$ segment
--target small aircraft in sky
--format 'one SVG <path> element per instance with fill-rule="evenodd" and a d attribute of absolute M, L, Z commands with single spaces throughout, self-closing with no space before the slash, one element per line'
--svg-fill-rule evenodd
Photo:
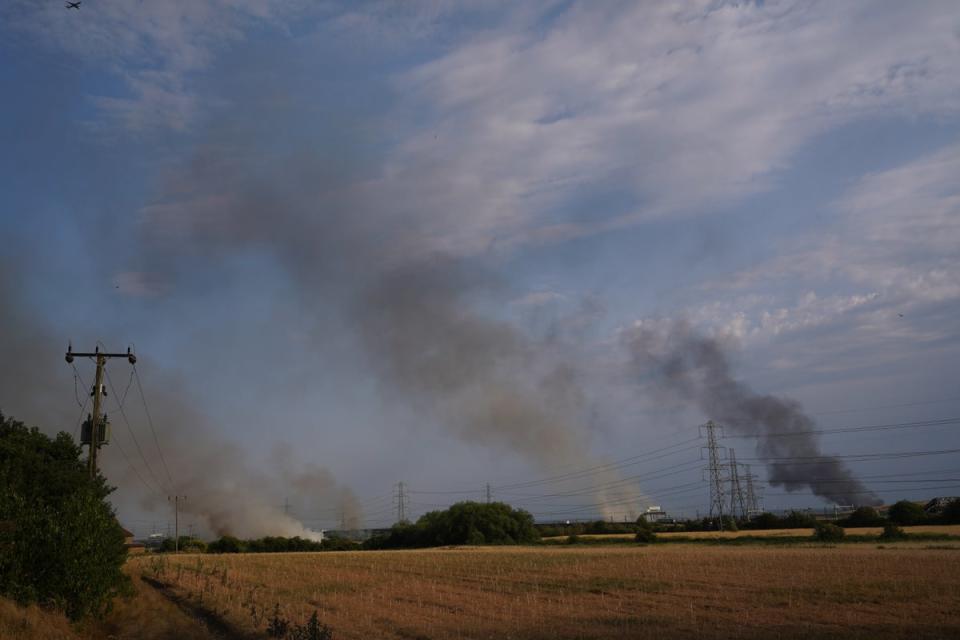
<path fill-rule="evenodd" d="M 82 0 L 78 0 L 77 2 L 71 2 L 68 0 L 66 3 L 65 8 L 70 9 L 75 9 L 79 10 L 82 2 Z"/>

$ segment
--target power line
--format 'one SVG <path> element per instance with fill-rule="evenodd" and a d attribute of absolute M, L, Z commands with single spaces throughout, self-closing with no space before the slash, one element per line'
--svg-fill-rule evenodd
<path fill-rule="evenodd" d="M 159 487 L 164 488 L 164 485 L 157 478 L 152 469 L 139 444 L 138 440 L 126 415 L 123 405 L 117 401 L 117 405 L 124 423 L 128 432 L 131 436 L 138 452 L 146 467 L 152 479 Z M 112 394 L 116 397 L 116 392 L 114 388 L 108 371 L 104 369 L 110 389 Z"/>
<path fill-rule="evenodd" d="M 86 390 L 87 386 L 79 372 L 75 364 L 72 362 L 70 362 L 73 371 L 74 377 L 74 384 L 75 398 L 78 406 L 85 407 L 87 400 L 83 403 L 81 403 L 79 398 L 78 381 L 81 386 Z"/>
<path fill-rule="evenodd" d="M 508 489 L 523 488 L 543 484 L 551 484 L 555 482 L 578 478 L 587 475 L 592 475 L 599 472 L 608 471 L 626 466 L 670 456 L 688 450 L 696 449 L 700 447 L 691 447 L 670 452 L 660 456 L 654 455 L 665 452 L 671 449 L 698 441 L 699 437 L 688 440 L 609 463 L 598 465 L 577 471 L 550 477 L 524 482 L 493 486 L 497 491 Z"/>
<path fill-rule="evenodd" d="M 851 408 L 838 410 L 822 411 L 813 413 L 812 415 L 830 415 L 884 409 L 900 408 L 952 402 L 959 402 L 960 398 L 948 398 L 943 399 L 904 403 L 860 408 Z"/>
<path fill-rule="evenodd" d="M 800 430 L 785 432 L 740 434 L 725 436 L 729 438 L 760 438 L 793 437 L 811 435 L 820 435 L 842 433 L 852 433 L 913 428 L 945 426 L 955 424 L 960 424 L 960 417 L 947 418 L 923 421 L 860 426 L 807 430 Z"/>
<path fill-rule="evenodd" d="M 128 467 L 136 476 L 146 489 L 152 493 L 155 493 L 159 495 L 163 495 L 162 488 L 158 489 L 147 482 L 133 464 L 128 455 L 118 440 L 114 439 L 114 443 L 118 448 Z"/>
<path fill-rule="evenodd" d="M 173 483 L 172 477 L 162 452 L 145 397 L 138 371 L 134 364 L 132 374 L 136 381 L 138 390 L 143 404 L 149 427 L 153 437 L 158 453 L 167 476 L 172 486 Z"/>
<path fill-rule="evenodd" d="M 794 464 L 820 464 L 825 461 L 840 459 L 854 461 L 873 461 L 949 454 L 960 452 L 960 449 L 942 449 L 940 450 L 863 454 L 824 455 L 818 456 L 793 456 L 779 457 L 745 458 L 746 460 L 767 462 L 790 461 Z"/>

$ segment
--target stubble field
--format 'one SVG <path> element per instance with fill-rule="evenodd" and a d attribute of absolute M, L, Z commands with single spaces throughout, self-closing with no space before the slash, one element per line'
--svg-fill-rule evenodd
<path fill-rule="evenodd" d="M 669 545 L 606 547 L 521 547 L 444 549 L 413 551 L 181 556 L 133 559 L 129 568 L 183 604 L 210 612 L 236 634 L 261 637 L 278 603 L 281 616 L 301 624 L 316 610 L 338 639 L 381 638 L 681 638 L 960 637 L 960 548 L 901 543 L 887 546 L 863 545 L 764 547 L 722 547 L 699 545 Z"/>

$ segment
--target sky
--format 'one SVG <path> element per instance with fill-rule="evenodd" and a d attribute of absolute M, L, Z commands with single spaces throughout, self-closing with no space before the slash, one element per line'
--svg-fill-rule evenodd
<path fill-rule="evenodd" d="M 539 519 L 630 518 L 652 504 L 688 517 L 710 511 L 702 424 L 711 418 L 724 425 L 723 454 L 749 465 L 765 507 L 832 509 L 834 504 L 889 502 L 960 493 L 960 389 L 960 7 L 954 2 L 334 2 L 86 0 L 74 11 L 57 1 L 13 0 L 0 6 L 0 247 L 1 411 L 50 432 L 75 433 L 94 372 L 91 361 L 63 362 L 65 347 L 137 352 L 136 374 L 122 358 L 109 361 L 112 439 L 101 456 L 121 521 L 141 536 L 167 526 L 170 495 L 185 495 L 186 522 L 204 534 L 298 534 L 321 528 L 388 525 L 396 519 L 399 481 L 408 517 L 464 499 L 494 498 L 525 507 Z"/>

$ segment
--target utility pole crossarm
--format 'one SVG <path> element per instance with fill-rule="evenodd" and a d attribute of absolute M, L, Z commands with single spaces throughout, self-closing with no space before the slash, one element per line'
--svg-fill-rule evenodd
<path fill-rule="evenodd" d="M 100 435 L 101 431 L 102 398 L 105 394 L 103 380 L 106 361 L 111 358 L 126 358 L 131 365 L 136 365 L 136 356 L 129 347 L 125 353 L 114 353 L 100 352 L 98 347 L 94 352 L 73 352 L 72 344 L 68 344 L 68 349 L 65 355 L 66 362 L 72 364 L 75 357 L 88 357 L 95 358 L 96 365 L 95 382 L 92 391 L 93 403 L 92 414 L 90 418 L 90 430 L 88 464 L 88 469 L 91 477 L 95 478 L 97 474 L 97 452 L 101 445 Z M 106 419 L 104 418 L 103 432 L 106 433 Z"/>
<path fill-rule="evenodd" d="M 72 346 L 69 346 L 65 358 L 67 363 L 71 363 L 75 357 L 92 357 L 115 358 L 127 358 L 130 364 L 135 364 L 137 360 L 136 355 L 129 349 L 124 353 L 113 353 L 101 352 L 97 350 L 94 352 L 72 352 Z"/>

